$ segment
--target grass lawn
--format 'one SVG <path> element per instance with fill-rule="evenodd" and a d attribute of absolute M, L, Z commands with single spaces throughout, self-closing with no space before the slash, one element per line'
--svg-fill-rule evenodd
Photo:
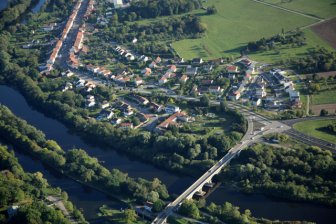
<path fill-rule="evenodd" d="M 257 40 L 263 37 L 268 37 L 280 33 L 283 27 L 286 31 L 292 30 L 296 28 L 305 26 L 316 22 L 317 20 L 312 19 L 257 3 L 249 0 L 209 0 L 205 5 L 214 5 L 219 13 L 212 15 L 207 15 L 201 16 L 201 20 L 206 24 L 208 29 L 206 35 L 199 39 L 189 39 L 180 41 L 173 43 L 173 46 L 182 58 L 190 59 L 196 57 L 201 57 L 206 59 L 217 58 L 224 56 L 235 55 L 239 55 L 241 47 L 245 46 L 250 41 Z"/>
<path fill-rule="evenodd" d="M 112 222 L 111 223 L 121 224 L 125 224 L 126 223 L 123 217 L 123 212 L 119 210 L 109 208 L 107 205 L 104 205 L 98 209 L 101 211 L 98 214 L 98 216 L 102 216 L 107 217 L 108 220 Z M 137 219 L 139 220 L 137 220 L 137 221 L 133 223 L 137 224 L 145 224 L 148 222 Z"/>
<path fill-rule="evenodd" d="M 292 48 L 291 46 L 283 47 L 265 52 L 250 54 L 249 55 L 251 58 L 257 61 L 273 63 L 281 60 L 285 60 L 291 58 L 293 58 L 306 55 L 308 50 L 313 48 L 316 47 L 323 47 L 332 51 L 333 51 L 333 48 L 326 42 L 317 36 L 313 31 L 308 28 L 304 30 L 305 35 L 306 39 L 306 44 L 305 46 Z"/>
<path fill-rule="evenodd" d="M 266 2 L 278 5 L 279 6 L 307 14 L 315 16 L 322 18 L 327 18 L 334 17 L 336 14 L 336 4 L 335 0 L 293 0 L 289 1 L 277 0 L 263 0 Z"/>
<path fill-rule="evenodd" d="M 317 94 L 312 95 L 311 100 L 312 98 L 312 105 L 330 104 L 336 103 L 336 90 L 325 90 L 327 91 L 322 91 Z"/>
<path fill-rule="evenodd" d="M 317 129 L 322 128 L 327 126 L 327 125 L 333 123 L 331 122 L 335 122 L 335 120 L 333 121 L 331 119 L 329 119 L 324 120 L 315 120 L 300 122 L 294 125 L 294 127 L 296 130 L 308 135 L 324 140 L 329 142 L 336 143 L 336 136 L 320 130 Z"/>

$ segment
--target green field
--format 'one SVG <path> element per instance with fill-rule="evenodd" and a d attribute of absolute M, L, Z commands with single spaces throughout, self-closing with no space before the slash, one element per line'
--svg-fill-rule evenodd
<path fill-rule="evenodd" d="M 266 2 L 278 5 L 279 6 L 289 9 L 300 12 L 310 15 L 316 16 L 322 18 L 328 18 L 333 17 L 335 16 L 336 8 L 336 4 L 335 0 L 293 0 L 289 1 L 277 0 L 263 0 Z"/>
<path fill-rule="evenodd" d="M 303 133 L 329 142 L 336 143 L 336 135 L 333 135 L 317 129 L 322 128 L 327 126 L 327 125 L 332 123 L 333 122 L 331 119 L 327 119 L 325 120 L 315 120 L 300 122 L 294 125 L 294 129 Z"/>
<path fill-rule="evenodd" d="M 278 9 L 248 0 L 210 0 L 203 5 L 214 5 L 218 11 L 215 15 L 205 15 L 201 16 L 202 22 L 206 24 L 208 29 L 206 35 L 199 39 L 190 39 L 174 42 L 173 47 L 178 52 L 181 57 L 188 59 L 199 57 L 207 59 L 217 58 L 230 55 L 239 56 L 241 50 L 248 42 L 257 40 L 263 37 L 269 37 L 281 32 L 282 28 L 288 31 L 301 27 L 315 23 L 317 20 L 309 18 L 289 12 Z M 268 62 L 272 62 L 294 56 L 301 55 L 308 49 L 318 45 L 333 49 L 310 30 L 306 30 L 307 42 L 307 46 L 299 48 L 289 49 L 280 49 L 280 51 L 271 51 L 264 53 L 255 54 L 251 55 L 253 59 Z M 336 15 L 336 11 L 333 13 Z"/>
<path fill-rule="evenodd" d="M 249 54 L 250 57 L 257 61 L 264 62 L 275 62 L 280 60 L 284 60 L 297 57 L 298 56 L 302 56 L 306 54 L 308 50 L 313 48 L 316 47 L 323 47 L 330 50 L 334 49 L 326 42 L 317 36 L 314 32 L 309 29 L 305 29 L 304 32 L 307 39 L 306 44 L 305 46 L 292 48 L 291 46 L 287 46 L 279 48 L 275 50 L 271 50 L 266 52 L 260 52 L 252 54 Z"/>
<path fill-rule="evenodd" d="M 322 91 L 316 94 L 312 95 L 312 105 L 330 104 L 336 103 L 336 90 L 325 90 L 327 91 Z"/>

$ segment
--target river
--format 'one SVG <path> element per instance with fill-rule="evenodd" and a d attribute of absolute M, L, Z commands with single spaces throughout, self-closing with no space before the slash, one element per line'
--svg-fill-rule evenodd
<path fill-rule="evenodd" d="M 147 179 L 158 178 L 166 185 L 170 193 L 179 194 L 192 183 L 193 178 L 174 175 L 143 162 L 135 161 L 123 155 L 112 150 L 91 145 L 82 140 L 81 138 L 55 119 L 46 116 L 30 107 L 23 96 L 17 91 L 6 86 L 0 85 L 0 102 L 8 107 L 17 115 L 44 132 L 49 139 L 54 139 L 66 150 L 76 147 L 85 149 L 89 155 L 97 157 L 101 161 L 105 161 L 104 166 L 110 169 L 115 168 L 127 173 L 132 177 L 142 177 Z M 291 220 L 306 220 L 313 221 L 324 224 L 336 219 L 336 210 L 323 206 L 306 203 L 297 203 L 266 197 L 262 195 L 248 195 L 233 191 L 232 189 L 224 187 L 220 187 L 209 196 L 208 201 L 212 201 L 220 204 L 227 201 L 244 209 L 250 209 L 253 215 L 270 219 Z M 32 160 L 27 156 L 17 152 L 21 163 L 26 170 L 32 172 L 41 171 L 49 182 L 54 186 L 59 186 L 63 189 L 68 192 L 71 200 L 77 207 L 83 208 L 85 216 L 88 220 L 95 220 L 97 208 L 104 204 L 110 204 L 114 207 L 123 207 L 120 203 L 113 202 L 99 192 L 87 189 L 72 181 L 46 169 L 39 161 Z"/>

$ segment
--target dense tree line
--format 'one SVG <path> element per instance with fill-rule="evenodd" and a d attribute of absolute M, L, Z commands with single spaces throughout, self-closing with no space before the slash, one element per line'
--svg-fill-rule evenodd
<path fill-rule="evenodd" d="M 242 151 L 240 155 L 237 159 L 233 160 L 229 168 L 224 173 L 222 178 L 232 180 L 245 192 L 258 192 L 279 197 L 285 198 L 289 200 L 311 201 L 336 206 L 336 179 L 334 174 L 336 173 L 336 160 L 330 151 L 323 150 L 319 148 L 309 146 L 305 147 L 285 148 L 277 148 L 267 145 L 258 144 L 254 146 Z"/>
<path fill-rule="evenodd" d="M 43 133 L 27 123 L 23 120 L 18 118 L 10 112 L 10 110 L 4 106 L 0 106 L 0 136 L 18 148 L 30 153 L 39 158 L 45 163 L 85 183 L 93 184 L 95 186 L 103 186 L 100 188 L 115 194 L 134 197 L 142 201 L 155 198 L 155 201 L 160 199 L 167 199 L 169 196 L 167 190 L 156 177 L 153 181 L 148 181 L 140 178 L 136 179 L 132 179 L 125 174 L 119 171 L 114 169 L 110 171 L 101 165 L 96 158 L 92 158 L 83 150 L 75 149 L 65 152 L 59 147 L 57 143 L 46 139 Z"/>
<path fill-rule="evenodd" d="M 209 213 L 211 215 L 226 223 L 230 224 L 252 224 L 257 223 L 251 216 L 251 211 L 247 209 L 242 213 L 240 212 L 239 207 L 233 206 L 231 203 L 227 202 L 222 205 L 217 205 L 213 203 L 211 203 L 207 206 L 205 207 L 205 211 Z"/>
<path fill-rule="evenodd" d="M 319 48 L 321 49 L 314 49 L 310 50 L 308 55 L 304 57 L 299 58 L 290 60 L 290 63 L 295 70 L 302 73 L 308 73 L 323 72 L 332 71 L 336 70 L 336 52 L 329 51 L 323 48 Z"/>
<path fill-rule="evenodd" d="M 269 38 L 264 37 L 259 40 L 250 42 L 247 45 L 247 51 L 251 52 L 262 51 L 266 51 L 271 50 L 275 48 L 279 45 L 281 46 L 283 45 L 287 45 L 291 44 L 293 46 L 291 47 L 297 46 L 301 46 L 305 45 L 306 38 L 303 31 L 291 31 L 291 32 L 278 34 Z"/>
<path fill-rule="evenodd" d="M 14 1 L 10 1 L 9 7 L 0 12 L 0 30 L 1 30 L 5 27 L 11 24 L 19 18 L 22 14 L 26 12 L 29 7 L 34 4 L 37 3 L 37 0 L 16 0 Z"/>
<path fill-rule="evenodd" d="M 199 0 L 140 0 L 138 1 L 132 1 L 130 7 L 125 10 L 118 11 L 119 17 L 122 21 L 126 21 L 135 20 L 143 18 L 155 18 L 161 16 L 167 16 L 185 13 L 201 7 L 201 4 Z"/>
<path fill-rule="evenodd" d="M 192 15 L 185 15 L 187 16 L 174 17 L 142 25 L 137 23 L 125 24 L 121 24 L 104 29 L 104 31 L 100 33 L 96 33 L 97 37 L 101 40 L 102 39 L 108 41 L 112 40 L 117 42 L 121 44 L 130 44 L 135 37 L 138 41 L 136 45 L 132 45 L 133 49 L 140 53 L 148 54 L 152 52 L 153 53 L 167 53 L 168 49 L 167 44 L 163 41 L 169 41 L 182 39 L 189 38 L 197 38 L 201 36 L 207 29 L 205 24 L 201 22 L 199 17 Z M 93 44 L 98 44 L 96 43 L 90 43 Z"/>
<path fill-rule="evenodd" d="M 47 196 L 52 192 L 61 196 L 64 203 L 70 213 L 72 213 L 79 223 L 87 223 L 80 211 L 73 207 L 72 203 L 68 201 L 66 197 L 61 195 L 66 195 L 66 193 L 61 191 L 59 188 L 51 188 L 48 183 L 39 172 L 33 174 L 24 172 L 13 152 L 9 152 L 7 148 L 3 146 L 0 146 L 0 170 L 2 171 L 0 174 L 0 207 L 2 212 L 0 212 L 0 223 L 25 223 L 29 224 L 40 223 L 55 223 L 70 224 L 69 219 L 65 217 L 61 211 L 47 205 L 45 198 Z M 7 210 L 11 205 L 17 205 L 19 206 L 18 210 L 11 219 L 8 219 Z"/>
<path fill-rule="evenodd" d="M 328 132 L 328 133 L 336 135 L 336 122 L 332 122 L 334 123 L 328 125 L 325 127 L 321 128 L 322 130 Z"/>

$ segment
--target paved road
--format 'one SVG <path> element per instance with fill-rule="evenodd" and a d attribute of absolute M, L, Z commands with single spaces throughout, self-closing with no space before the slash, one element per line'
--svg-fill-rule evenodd
<path fill-rule="evenodd" d="M 292 127 L 294 124 L 305 121 L 312 120 L 321 120 L 332 119 L 336 119 L 336 116 L 324 116 L 326 117 L 320 116 L 317 116 L 313 117 L 307 117 L 294 119 L 286 120 L 282 121 L 282 123 L 284 123 Z"/>
<path fill-rule="evenodd" d="M 336 152 L 336 144 L 331 143 L 311 136 L 306 135 L 293 129 L 289 129 L 291 130 L 287 130 L 285 133 L 295 139 L 308 145 L 315 146 L 335 152 Z"/>
<path fill-rule="evenodd" d="M 59 53 L 59 57 L 56 58 L 55 64 L 65 70 L 70 69 L 70 68 L 67 63 L 70 54 L 70 50 L 74 44 L 76 39 L 79 28 L 82 23 L 88 4 L 88 0 L 83 0 L 73 24 L 73 25 L 68 34 L 66 39 L 64 41 Z"/>

